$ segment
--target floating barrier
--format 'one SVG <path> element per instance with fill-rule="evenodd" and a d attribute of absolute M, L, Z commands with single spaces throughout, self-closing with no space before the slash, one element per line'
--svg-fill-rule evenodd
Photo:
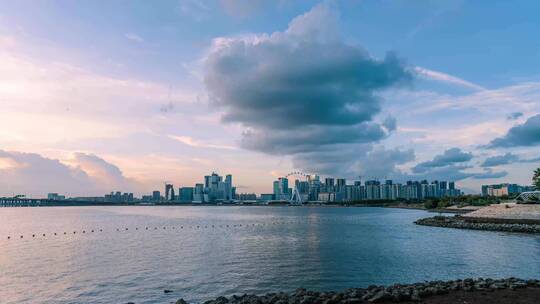
<path fill-rule="evenodd" d="M 314 220 L 283 221 L 276 221 L 264 223 L 249 223 L 227 224 L 195 225 L 183 226 L 185 225 L 177 226 L 162 226 L 160 230 L 182 230 L 185 228 L 201 230 L 210 228 L 214 229 L 219 228 L 227 229 L 232 228 L 246 228 L 263 227 L 279 225 L 306 224 L 336 222 L 337 219 L 318 219 Z M 93 233 L 98 231 L 103 232 L 102 228 L 98 229 L 87 229 L 71 231 L 74 236 L 79 232 L 81 234 Z M 120 227 L 118 228 L 114 228 L 117 232 L 130 231 L 130 227 Z M 40 236 L 46 239 L 47 235 L 46 233 L 38 234 L 35 233 L 30 236 L 36 238 Z M 8 240 L 12 240 L 13 238 L 10 234 L 5 238 Z M 145 225 L 144 230 L 151 230 L 151 227 Z M 132 230 L 139 231 L 139 227 L 131 227 Z M 56 236 L 60 234 L 56 232 L 48 234 Z M 161 227 L 155 226 L 153 230 L 156 231 Z M 24 239 L 24 235 L 20 235 L 18 239 Z M 62 234 L 66 235 L 68 234 L 65 230 Z M 339 220 L 343 223 L 343 218 Z M 353 222 L 352 220 L 347 222 Z M 142 226 L 140 230 L 143 230 Z"/>

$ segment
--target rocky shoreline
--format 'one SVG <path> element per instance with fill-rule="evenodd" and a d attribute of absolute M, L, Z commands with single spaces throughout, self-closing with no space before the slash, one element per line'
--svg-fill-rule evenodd
<path fill-rule="evenodd" d="M 467 292 L 466 296 L 471 292 L 481 292 L 480 296 L 487 295 L 491 292 L 526 290 L 530 291 L 525 300 L 519 303 L 535 303 L 534 299 L 540 299 L 540 280 L 525 280 L 516 278 L 498 279 L 469 278 L 464 280 L 442 281 L 435 281 L 411 284 L 397 284 L 390 286 L 377 286 L 373 285 L 366 288 L 355 288 L 346 290 L 342 292 L 326 292 L 308 291 L 301 288 L 291 293 L 270 293 L 263 295 L 234 295 L 230 297 L 220 297 L 204 302 L 204 304 L 343 304 L 407 302 L 424 302 L 427 298 L 446 295 L 451 298 L 449 303 L 453 303 L 452 295 Z M 489 303 L 517 303 L 515 294 L 510 301 L 495 301 Z M 180 299 L 175 304 L 187 304 L 186 300 Z M 446 303 L 444 300 L 437 303 Z"/>
<path fill-rule="evenodd" d="M 487 218 L 480 218 L 457 216 L 450 217 L 444 216 L 436 216 L 432 217 L 420 219 L 413 223 L 420 225 L 450 228 L 468 229 L 492 231 L 514 232 L 527 233 L 540 233 L 540 221 L 536 220 L 516 220 Z"/>

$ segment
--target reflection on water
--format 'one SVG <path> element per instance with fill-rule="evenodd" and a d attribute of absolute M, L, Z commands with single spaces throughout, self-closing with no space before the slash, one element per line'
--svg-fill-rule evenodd
<path fill-rule="evenodd" d="M 508 277 L 538 278 L 540 274 L 540 236 L 448 229 L 413 225 L 413 220 L 427 215 L 424 211 L 374 208 L 234 207 L 73 207 L 69 208 L 0 208 L 0 299 L 5 303 L 120 303 L 132 301 L 139 303 L 167 303 L 181 297 L 194 301 L 236 293 L 262 293 L 303 287 L 319 290 L 333 290 L 377 284 L 469 277 Z M 163 289 L 172 289 L 174 293 L 164 294 Z"/>

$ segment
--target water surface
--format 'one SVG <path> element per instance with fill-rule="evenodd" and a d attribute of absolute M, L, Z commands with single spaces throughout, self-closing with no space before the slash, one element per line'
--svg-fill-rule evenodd
<path fill-rule="evenodd" d="M 299 287 L 317 290 L 338 290 L 375 284 L 409 283 L 428 280 L 470 277 L 505 277 L 540 278 L 540 236 L 440 228 L 413 225 L 413 221 L 428 215 L 425 211 L 375 208 L 263 207 L 130 207 L 0 208 L 0 303 L 169 303 L 181 297 L 190 301 L 203 301 L 213 297 L 238 293 L 261 293 L 293 290 Z M 174 293 L 164 294 L 163 289 L 171 289 Z"/>

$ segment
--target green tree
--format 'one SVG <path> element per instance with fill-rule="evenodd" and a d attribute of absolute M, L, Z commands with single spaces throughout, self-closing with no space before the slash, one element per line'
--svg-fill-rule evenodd
<path fill-rule="evenodd" d="M 538 168 L 534 171 L 533 180 L 533 185 L 537 188 L 535 189 L 540 190 L 540 168 Z"/>

